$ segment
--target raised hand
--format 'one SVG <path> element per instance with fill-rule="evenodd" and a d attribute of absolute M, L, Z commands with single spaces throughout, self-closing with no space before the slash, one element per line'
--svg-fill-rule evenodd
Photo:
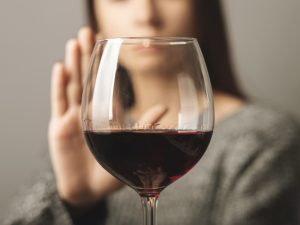
<path fill-rule="evenodd" d="M 110 193 L 122 186 L 121 182 L 112 176 L 102 168 L 94 158 L 88 148 L 84 140 L 80 119 L 81 106 L 82 84 L 86 73 L 89 60 L 94 44 L 94 33 L 88 28 L 83 28 L 79 31 L 77 39 L 72 39 L 67 42 L 65 58 L 64 62 L 59 62 L 54 65 L 52 74 L 51 95 L 51 107 L 52 109 L 48 135 L 50 152 L 52 162 L 57 182 L 57 189 L 61 198 L 70 204 L 76 207 L 89 207 L 96 203 Z M 137 129 L 140 123 L 151 127 L 163 117 L 167 111 L 166 106 L 158 104 L 154 106 L 141 116 L 137 124 Z"/>
<path fill-rule="evenodd" d="M 52 109 L 48 135 L 49 145 L 51 158 L 57 182 L 57 189 L 60 197 L 69 203 L 76 206 L 88 206 L 97 202 L 110 192 L 120 187 L 121 183 L 113 177 L 102 168 L 91 155 L 85 142 L 81 128 L 80 115 L 82 88 L 82 82 L 87 71 L 87 66 L 94 44 L 94 35 L 90 28 L 85 27 L 79 30 L 77 39 L 72 39 L 67 42 L 64 62 L 58 62 L 53 67 L 51 89 L 51 107 Z"/>

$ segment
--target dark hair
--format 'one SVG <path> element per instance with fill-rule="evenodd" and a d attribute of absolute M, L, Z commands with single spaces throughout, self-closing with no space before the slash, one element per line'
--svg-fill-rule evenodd
<path fill-rule="evenodd" d="M 209 72 L 212 85 L 213 88 L 245 99 L 245 95 L 241 91 L 238 86 L 234 75 L 234 71 L 231 64 L 226 32 L 223 16 L 223 13 L 220 0 L 195 0 L 196 5 L 195 10 L 196 20 L 203 21 L 203 29 L 197 35 L 198 41 L 201 33 L 201 47 L 207 66 Z M 99 30 L 96 19 L 94 7 L 94 0 L 86 0 L 86 8 L 88 23 L 91 28 L 96 32 Z"/>

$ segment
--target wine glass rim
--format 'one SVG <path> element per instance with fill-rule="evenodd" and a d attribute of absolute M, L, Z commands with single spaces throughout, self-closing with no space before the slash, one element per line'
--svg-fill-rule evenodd
<path fill-rule="evenodd" d="M 101 39 L 96 40 L 97 45 L 98 44 L 102 44 L 109 41 L 114 40 L 118 40 L 122 41 L 123 44 L 136 44 L 148 42 L 151 42 L 151 44 L 155 44 L 174 45 L 183 45 L 191 43 L 193 43 L 198 40 L 197 39 L 193 37 L 175 37 L 169 36 L 171 37 L 163 36 L 165 37 L 158 36 L 154 36 L 148 37 L 145 36 L 141 37 L 115 37 L 111 38 Z"/>

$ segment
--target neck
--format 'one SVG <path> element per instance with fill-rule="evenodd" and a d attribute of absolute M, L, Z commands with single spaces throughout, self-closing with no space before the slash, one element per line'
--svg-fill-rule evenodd
<path fill-rule="evenodd" d="M 135 96 L 135 101 L 134 105 L 131 110 L 130 114 L 135 118 L 137 118 L 141 115 L 148 109 L 155 105 L 160 104 L 168 106 L 173 109 L 177 109 L 181 106 L 173 104 L 178 104 L 178 101 L 177 101 L 179 93 L 173 91 L 178 89 L 177 84 L 177 79 L 174 79 L 174 76 L 170 75 L 162 74 L 132 74 L 131 79 Z M 215 117 L 216 122 L 223 120 L 240 110 L 245 103 L 243 99 L 239 98 L 218 90 L 214 90 Z M 168 112 L 171 114 L 173 112 Z"/>
<path fill-rule="evenodd" d="M 134 105 L 131 110 L 133 115 L 141 115 L 146 110 L 157 104 L 171 105 L 169 104 L 173 102 L 178 103 L 174 99 L 178 98 L 178 94 L 173 92 L 177 89 L 177 79 L 172 79 L 172 76 L 167 75 L 163 74 L 132 74 L 131 79 L 133 87 L 133 90 L 135 94 L 135 101 Z M 158 101 L 159 98 L 159 103 Z"/>

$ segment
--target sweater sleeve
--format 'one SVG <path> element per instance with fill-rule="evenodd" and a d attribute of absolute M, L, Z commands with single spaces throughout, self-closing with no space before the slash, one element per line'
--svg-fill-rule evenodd
<path fill-rule="evenodd" d="M 231 177 L 230 185 L 227 188 L 222 200 L 221 220 L 216 224 L 233 225 L 298 225 L 299 188 L 298 181 L 299 177 L 298 172 L 300 146 L 298 138 L 299 130 L 293 126 L 287 126 L 286 123 L 278 125 L 273 131 L 263 132 L 256 132 L 256 136 L 248 139 L 257 142 L 261 142 L 260 147 L 247 156 L 247 160 L 244 160 L 244 163 L 237 166 L 235 175 Z M 243 155 L 236 153 L 236 157 L 243 157 Z"/>
<path fill-rule="evenodd" d="M 105 210 L 105 204 L 102 202 L 83 214 L 78 214 L 76 210 L 67 205 L 59 196 L 56 189 L 55 180 L 54 176 L 51 172 L 47 172 L 42 178 L 29 189 L 22 192 L 22 197 L 17 199 L 12 205 L 10 212 L 3 225 L 83 225 L 101 225 L 104 218 Z"/>

